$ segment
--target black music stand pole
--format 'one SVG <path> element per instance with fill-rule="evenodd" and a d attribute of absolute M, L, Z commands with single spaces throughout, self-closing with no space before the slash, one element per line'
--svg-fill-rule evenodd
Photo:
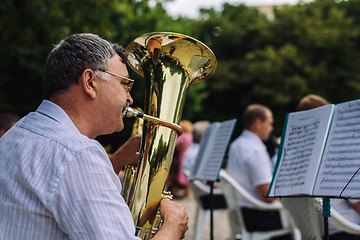
<path fill-rule="evenodd" d="M 324 198 L 323 199 L 323 209 L 324 227 L 324 240 L 329 240 L 329 234 L 328 223 L 328 219 L 331 215 L 330 209 L 331 207 L 330 202 L 330 198 L 326 197 Z"/>
<path fill-rule="evenodd" d="M 213 193 L 214 181 L 208 181 L 208 183 L 210 187 L 210 240 L 211 240 L 215 239 L 212 237 L 214 236 L 213 231 L 213 218 L 214 202 L 214 197 Z"/>

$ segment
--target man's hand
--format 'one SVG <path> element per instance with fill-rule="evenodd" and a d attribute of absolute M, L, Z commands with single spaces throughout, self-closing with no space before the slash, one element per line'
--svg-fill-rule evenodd
<path fill-rule="evenodd" d="M 266 184 L 264 184 L 256 186 L 256 192 L 257 192 L 259 197 L 260 197 L 262 201 L 269 203 L 274 201 L 277 199 L 275 198 L 268 198 L 267 195 L 268 190 L 270 186 L 270 184 L 268 183 Z"/>
<path fill-rule="evenodd" d="M 115 173 L 118 174 L 123 167 L 127 165 L 137 165 L 139 156 L 138 153 L 140 148 L 141 140 L 141 136 L 139 135 L 134 135 L 129 138 L 127 142 L 126 142 L 110 157 Z"/>
<path fill-rule="evenodd" d="M 155 235 L 153 239 L 156 240 L 169 240 L 167 239 L 178 240 L 185 238 L 185 233 L 188 229 L 188 215 L 185 208 L 180 204 L 166 198 L 161 200 L 160 205 L 160 213 L 163 220 L 163 223 L 159 231 Z"/>
<path fill-rule="evenodd" d="M 350 202 L 348 203 L 352 204 L 353 207 L 355 211 L 359 214 L 360 214 L 360 201 L 356 201 L 358 202 Z"/>

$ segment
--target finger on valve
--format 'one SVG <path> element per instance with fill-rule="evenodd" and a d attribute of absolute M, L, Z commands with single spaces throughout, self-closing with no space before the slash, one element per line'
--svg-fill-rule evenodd
<path fill-rule="evenodd" d="M 160 210 L 161 216 L 164 221 L 164 224 L 171 223 L 175 227 L 176 225 L 176 228 L 172 228 L 179 230 L 183 239 L 184 235 L 185 237 L 185 233 L 188 229 L 188 215 L 184 206 L 171 200 L 167 198 L 165 198 L 161 200 L 160 206 Z"/>

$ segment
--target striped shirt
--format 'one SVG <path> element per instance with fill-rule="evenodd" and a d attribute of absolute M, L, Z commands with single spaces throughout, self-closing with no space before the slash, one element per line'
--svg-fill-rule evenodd
<path fill-rule="evenodd" d="M 44 100 L 37 110 L 23 118 L 0 139 L 0 239 L 34 239 L 38 240 L 47 239 L 140 239 L 135 236 L 135 229 L 129 209 L 120 194 L 121 184 L 118 177 L 114 172 L 110 161 L 100 143 L 81 134 L 66 113 L 58 106 L 50 101 Z"/>

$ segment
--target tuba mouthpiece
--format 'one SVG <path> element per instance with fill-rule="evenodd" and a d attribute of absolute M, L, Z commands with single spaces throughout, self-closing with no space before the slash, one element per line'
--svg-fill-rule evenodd
<path fill-rule="evenodd" d="M 130 117 L 143 118 L 143 114 L 134 110 L 134 109 L 128 106 L 124 109 L 123 113 L 125 117 Z"/>

